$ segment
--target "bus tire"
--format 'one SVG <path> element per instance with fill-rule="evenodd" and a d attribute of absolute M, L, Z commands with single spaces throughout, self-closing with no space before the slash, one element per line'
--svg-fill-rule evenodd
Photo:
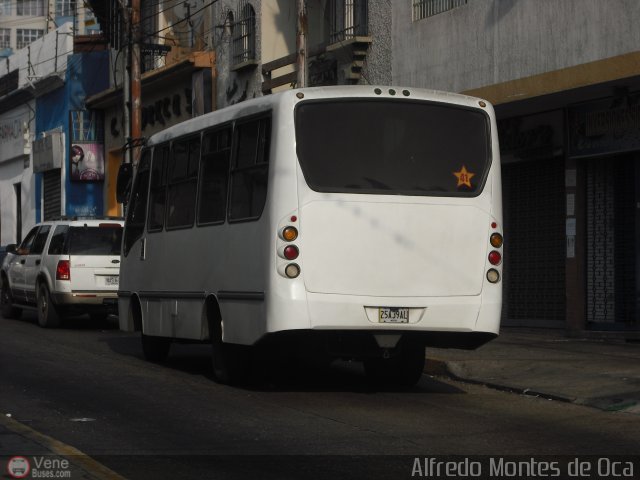
<path fill-rule="evenodd" d="M 377 357 L 363 360 L 366 377 L 374 384 L 381 386 L 412 387 L 417 384 L 421 377 L 424 370 L 425 362 L 425 348 L 423 343 L 406 343 L 397 355 L 390 358 L 381 358 Z"/>
<path fill-rule="evenodd" d="M 231 385 L 237 385 L 246 381 L 250 375 L 251 369 L 251 347 L 241 345 L 226 343 L 222 341 L 222 328 L 219 321 L 214 321 L 211 330 L 212 354 L 212 363 L 214 379 L 220 384 Z"/>
<path fill-rule="evenodd" d="M 55 328 L 60 326 L 61 320 L 54 304 L 52 303 L 50 294 L 46 283 L 42 281 L 37 284 L 37 295 L 36 299 L 37 307 L 37 317 L 39 325 L 44 328 Z"/>
<path fill-rule="evenodd" d="M 13 305 L 13 299 L 7 278 L 3 274 L 2 279 L 2 283 L 0 295 L 1 313 L 4 319 L 20 319 L 23 310 Z"/>
<path fill-rule="evenodd" d="M 155 363 L 160 363 L 165 362 L 168 356 L 171 344 L 171 339 L 166 337 L 152 336 L 141 333 L 141 339 L 143 354 L 146 360 Z"/>

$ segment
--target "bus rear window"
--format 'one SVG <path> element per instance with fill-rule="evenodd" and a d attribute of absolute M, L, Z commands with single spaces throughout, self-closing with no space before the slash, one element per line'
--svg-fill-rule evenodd
<path fill-rule="evenodd" d="M 481 192 L 490 164 L 490 133 L 488 115 L 479 110 L 431 102 L 367 99 L 311 101 L 298 104 L 295 114 L 297 154 L 307 183 L 314 191 L 327 192 L 437 196 L 476 196 Z"/>
<path fill-rule="evenodd" d="M 118 227 L 107 226 L 103 227 L 71 227 L 69 231 L 68 246 L 68 255 L 120 255 L 121 247 L 122 233 L 123 229 L 118 225 Z"/>

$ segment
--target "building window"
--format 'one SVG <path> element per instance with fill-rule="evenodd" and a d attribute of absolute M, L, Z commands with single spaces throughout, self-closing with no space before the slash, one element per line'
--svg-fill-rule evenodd
<path fill-rule="evenodd" d="M 413 21 L 415 21 L 436 15 L 453 9 L 467 4 L 469 0 L 413 0 Z"/>
<path fill-rule="evenodd" d="M 9 48 L 10 48 L 10 40 L 11 34 L 10 36 L 11 30 L 9 29 L 1 28 L 0 31 L 0 49 Z"/>
<path fill-rule="evenodd" d="M 17 49 L 24 48 L 32 42 L 42 37 L 45 31 L 38 29 L 17 29 Z"/>
<path fill-rule="evenodd" d="M 17 16 L 44 16 L 44 4 L 43 0 L 17 0 Z"/>
<path fill-rule="evenodd" d="M 256 29 L 255 24 L 255 12 L 252 6 L 245 0 L 241 0 L 239 8 L 240 17 L 235 26 L 233 33 L 233 65 L 239 65 L 256 59 L 255 48 Z"/>
<path fill-rule="evenodd" d="M 76 0 L 56 0 L 56 17 L 70 17 L 75 15 L 76 4 Z"/>
<path fill-rule="evenodd" d="M 359 36 L 368 36 L 368 9 L 367 0 L 329 0 L 327 5 L 326 18 L 329 28 L 329 35 L 328 44 L 334 44 Z"/>
<path fill-rule="evenodd" d="M 0 0 L 0 16 L 9 16 L 12 14 L 11 3 L 12 5 L 12 0 Z"/>

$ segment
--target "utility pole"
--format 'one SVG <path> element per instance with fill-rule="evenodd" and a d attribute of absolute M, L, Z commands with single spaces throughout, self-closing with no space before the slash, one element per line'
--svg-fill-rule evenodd
<path fill-rule="evenodd" d="M 307 20 L 306 0 L 298 0 L 297 9 L 297 30 L 296 37 L 297 59 L 297 87 L 300 88 L 306 87 L 308 82 L 307 63 Z"/>
<path fill-rule="evenodd" d="M 130 118 L 131 125 L 130 130 L 132 145 L 132 160 L 134 164 L 138 163 L 141 145 L 140 141 L 142 137 L 141 120 L 141 50 L 140 46 L 141 38 L 140 11 L 140 0 L 131 0 L 131 11 L 130 15 L 131 23 L 131 40 L 130 53 L 131 57 L 130 78 L 130 103 L 131 107 Z"/>

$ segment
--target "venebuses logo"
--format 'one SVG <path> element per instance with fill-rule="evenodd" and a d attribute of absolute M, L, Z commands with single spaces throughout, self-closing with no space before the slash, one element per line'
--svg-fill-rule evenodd
<path fill-rule="evenodd" d="M 7 464 L 7 471 L 11 478 L 21 479 L 27 477 L 30 472 L 31 468 L 29 462 L 26 457 L 19 456 L 15 456 L 10 458 Z"/>

